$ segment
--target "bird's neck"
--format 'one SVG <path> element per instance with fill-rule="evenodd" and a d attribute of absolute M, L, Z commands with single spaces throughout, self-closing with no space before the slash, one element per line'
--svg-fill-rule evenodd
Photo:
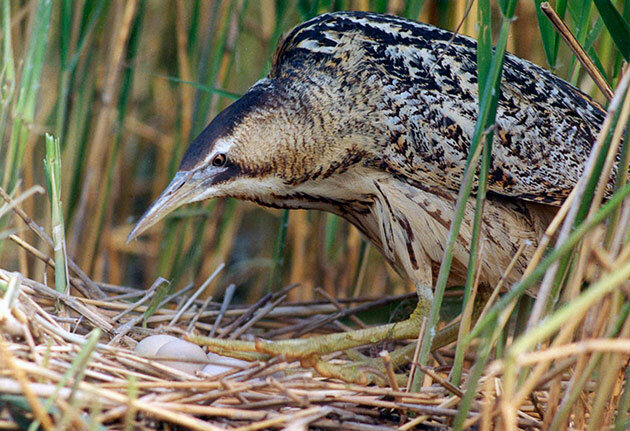
<path fill-rule="evenodd" d="M 330 212 L 343 217 L 358 228 L 375 246 L 381 250 L 386 258 L 403 276 L 408 275 L 416 282 L 431 283 L 431 275 L 430 262 L 425 258 L 426 254 L 417 241 L 419 236 L 427 234 L 419 232 L 418 206 L 413 200 L 418 195 L 418 189 L 403 182 L 382 171 L 368 168 L 359 168 L 340 173 L 319 181 L 310 181 L 278 191 L 270 196 L 251 198 L 258 203 L 268 207 L 295 209 L 313 209 Z"/>

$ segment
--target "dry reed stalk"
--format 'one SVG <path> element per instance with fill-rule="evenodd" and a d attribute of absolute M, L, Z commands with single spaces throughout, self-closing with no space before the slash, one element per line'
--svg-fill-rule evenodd
<path fill-rule="evenodd" d="M 18 359 L 16 363 L 29 379 L 39 381 L 30 385 L 37 396 L 44 397 L 56 392 L 59 414 L 52 414 L 53 424 L 84 423 L 86 417 L 81 415 L 98 400 L 98 414 L 88 419 L 100 423 L 128 425 L 133 411 L 140 424 L 148 424 L 154 418 L 198 430 L 219 430 L 227 424 L 244 429 L 260 429 L 276 426 L 296 426 L 307 423 L 327 428 L 344 427 L 351 419 L 354 429 L 380 429 L 383 425 L 381 417 L 370 409 L 394 410 L 404 414 L 414 413 L 423 415 L 423 423 L 455 416 L 457 399 L 449 394 L 457 389 L 449 387 L 444 373 L 425 369 L 439 384 L 415 393 L 383 388 L 341 384 L 315 378 L 311 374 L 300 371 L 297 364 L 286 365 L 280 357 L 266 363 L 253 363 L 250 368 L 241 372 L 237 370 L 215 378 L 206 376 L 192 377 L 134 354 L 125 347 L 116 347 L 102 343 L 117 336 L 113 333 L 104 335 L 87 365 L 73 397 L 69 387 L 56 388 L 85 339 L 83 335 L 93 327 L 92 320 L 76 318 L 91 313 L 80 303 L 90 303 L 90 309 L 103 319 L 102 325 L 123 326 L 143 315 L 147 307 L 139 306 L 138 292 L 131 292 L 121 299 L 114 299 L 107 302 L 67 297 L 31 280 L 24 279 L 23 289 L 16 306 L 21 308 L 40 303 L 33 311 L 38 317 L 29 321 L 33 347 L 37 352 L 47 351 L 46 365 L 29 354 L 29 348 L 23 348 L 18 338 L 8 344 Z M 174 325 L 185 329 L 194 318 L 211 328 L 219 312 L 217 303 L 211 303 L 212 313 L 182 312 Z M 68 305 L 69 317 L 74 319 L 75 335 L 55 324 L 53 301 L 58 298 Z M 134 325 L 129 327 L 128 336 L 141 337 L 148 331 L 171 321 L 177 312 L 158 309 L 153 317 L 164 316 L 164 320 L 154 323 L 148 322 L 147 331 Z M 231 326 L 231 321 L 242 315 L 256 316 L 264 307 L 255 309 L 229 306 L 219 326 L 240 330 Z M 270 312 L 263 319 L 279 319 L 278 324 L 290 316 L 300 316 L 308 307 L 283 305 L 284 311 L 273 316 Z M 15 377 L 0 373 L 0 382 L 11 394 L 21 394 L 22 390 Z M 280 304 L 293 285 L 268 298 L 268 304 Z M 260 332 L 264 327 L 249 319 L 247 332 Z M 325 308 L 335 317 L 339 305 Z M 8 278 L 9 272 L 0 270 L 0 280 Z M 46 350 L 44 333 L 52 344 Z M 372 299 L 362 304 L 369 307 L 376 301 Z M 522 424 L 533 424 L 532 420 L 522 419 Z"/>
<path fill-rule="evenodd" d="M 115 27 L 117 31 L 112 33 L 112 49 L 108 58 L 106 78 L 102 91 L 102 97 L 103 105 L 99 113 L 93 138 L 93 144 L 90 151 L 87 164 L 90 168 L 86 173 L 83 183 L 76 221 L 82 224 L 73 229 L 74 241 L 69 244 L 70 255 L 78 248 L 77 240 L 85 234 L 88 238 L 81 241 L 82 247 L 80 266 L 84 268 L 92 268 L 97 244 L 97 237 L 100 233 L 97 224 L 100 218 L 100 214 L 88 216 L 92 209 L 102 207 L 96 203 L 103 201 L 102 195 L 106 169 L 103 163 L 111 143 L 109 139 L 110 134 L 112 117 L 115 107 L 116 95 L 115 95 L 123 65 L 125 49 L 131 26 L 137 7 L 137 0 L 132 0 L 116 5 L 124 9 L 119 23 Z"/>
<path fill-rule="evenodd" d="M 540 7 L 547 16 L 559 33 L 570 47 L 578 59 L 582 64 L 596 84 L 609 101 L 613 96 L 613 91 L 604 78 L 590 57 L 585 51 L 569 28 L 551 6 L 548 2 L 543 2 Z"/>

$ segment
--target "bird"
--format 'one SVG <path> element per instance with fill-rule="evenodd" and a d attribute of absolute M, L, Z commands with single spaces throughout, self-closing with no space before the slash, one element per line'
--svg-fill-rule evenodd
<path fill-rule="evenodd" d="M 417 337 L 422 316 L 427 315 L 433 297 L 432 291 L 446 243 L 478 115 L 479 99 L 475 39 L 397 16 L 365 12 L 347 11 L 323 14 L 296 26 L 278 42 L 269 74 L 251 86 L 244 95 L 218 114 L 189 146 L 171 183 L 138 221 L 127 239 L 133 239 L 181 205 L 213 198 L 232 197 L 275 208 L 323 210 L 340 216 L 358 228 L 398 271 L 415 285 L 420 302 L 408 320 L 356 331 L 297 340 L 270 341 L 202 340 L 218 353 L 236 351 L 282 354 L 347 380 L 365 382 L 364 374 L 336 374 L 318 359 L 324 353 L 387 340 Z M 506 53 L 493 134 L 491 160 L 481 234 L 483 252 L 478 281 L 494 287 L 503 277 L 508 285 L 517 281 L 522 275 L 544 231 L 577 182 L 607 112 L 598 103 L 579 90 L 536 64 Z M 475 205 L 470 199 L 455 246 L 448 285 L 462 285 L 466 278 Z M 502 273 L 523 244 L 528 244 L 509 274 Z"/>

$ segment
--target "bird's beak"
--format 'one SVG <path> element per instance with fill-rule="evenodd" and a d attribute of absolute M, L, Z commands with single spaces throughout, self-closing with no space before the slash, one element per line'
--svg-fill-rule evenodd
<path fill-rule="evenodd" d="M 189 202 L 195 201 L 195 196 L 196 182 L 193 178 L 193 172 L 188 171 L 178 172 L 170 183 L 138 221 L 128 236 L 126 241 L 127 243 L 138 236 L 177 208 Z"/>

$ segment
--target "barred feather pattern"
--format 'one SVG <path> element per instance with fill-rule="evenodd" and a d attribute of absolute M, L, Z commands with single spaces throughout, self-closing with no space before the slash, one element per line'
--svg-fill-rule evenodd
<path fill-rule="evenodd" d="M 280 76 L 293 70 L 301 63 L 328 65 L 331 74 L 343 74 L 347 85 L 361 85 L 377 79 L 380 85 L 379 98 L 366 94 L 374 103 L 373 111 L 388 119 L 388 134 L 381 139 L 382 161 L 386 169 L 414 180 L 455 190 L 459 187 L 478 112 L 478 92 L 476 62 L 476 41 L 435 27 L 392 16 L 358 12 L 342 12 L 320 16 L 297 27 L 286 37 L 277 51 L 271 76 Z M 557 206 L 565 199 L 580 175 L 586 158 L 605 115 L 605 111 L 589 97 L 542 68 L 508 53 L 505 60 L 493 147 L 493 158 L 489 189 L 498 194 Z"/>

